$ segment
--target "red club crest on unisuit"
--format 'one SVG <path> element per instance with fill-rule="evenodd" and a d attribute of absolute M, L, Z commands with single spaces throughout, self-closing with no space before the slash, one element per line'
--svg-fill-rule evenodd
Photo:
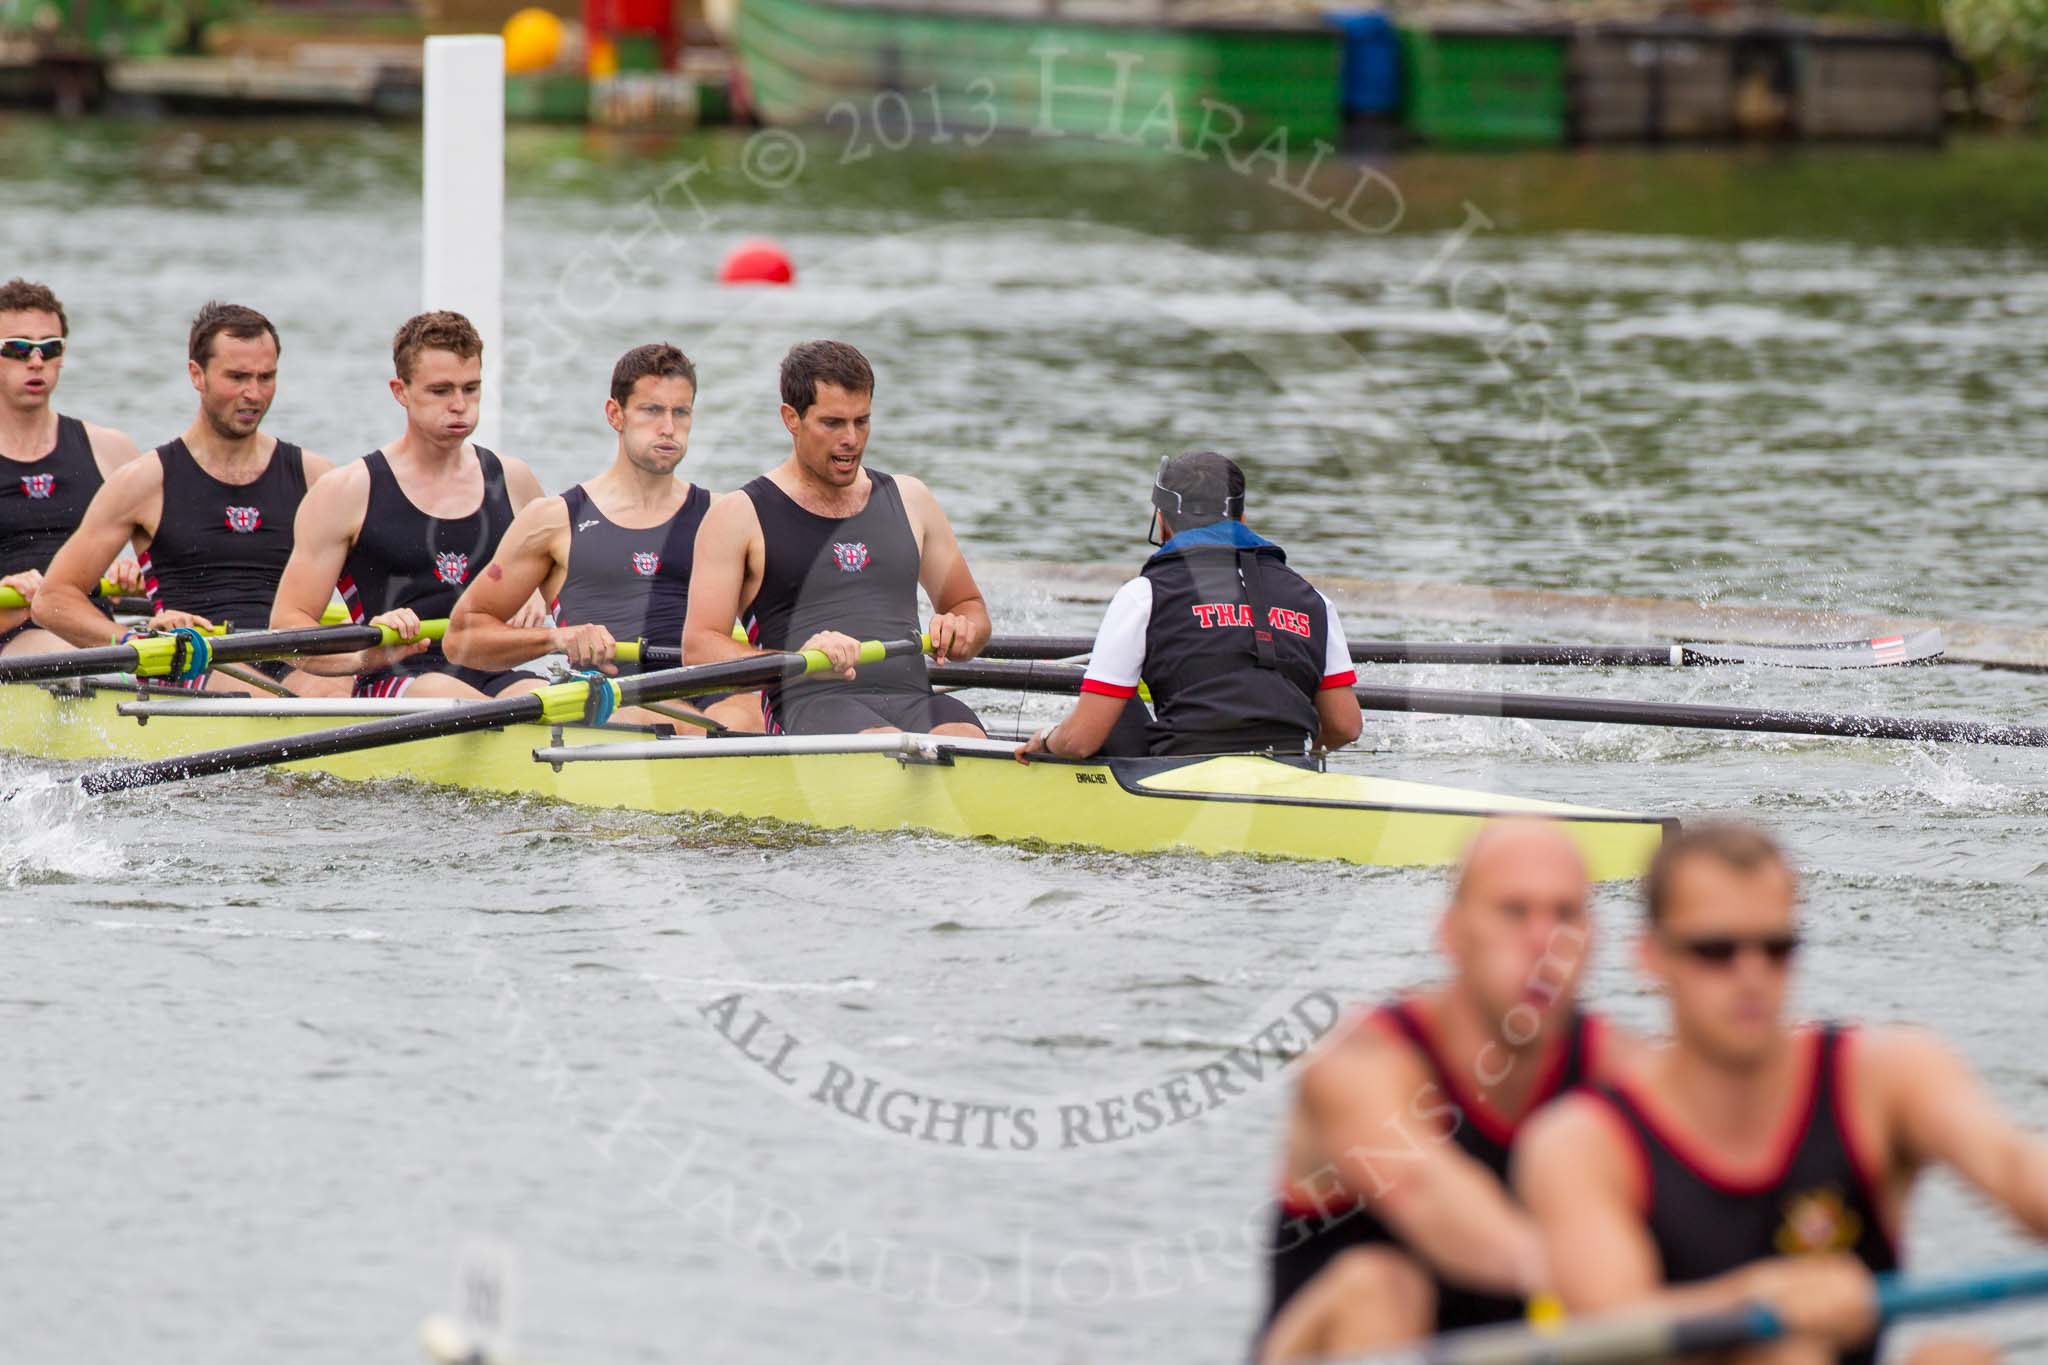
<path fill-rule="evenodd" d="M 869 565 L 871 559 L 868 547 L 862 542 L 851 543 L 837 542 L 832 544 L 831 548 L 835 561 L 842 572 L 859 573 Z"/>
<path fill-rule="evenodd" d="M 21 477 L 20 482 L 26 496 L 32 499 L 41 500 L 50 498 L 53 494 L 56 483 L 56 476 L 52 473 L 40 473 Z"/>
<path fill-rule="evenodd" d="M 253 533 L 262 525 L 261 509 L 253 506 L 226 506 L 225 511 L 225 524 L 232 530 L 239 533 Z"/>
<path fill-rule="evenodd" d="M 455 552 L 438 552 L 434 559 L 435 576 L 446 585 L 461 586 L 466 580 L 469 560 L 466 554 Z"/>
<path fill-rule="evenodd" d="M 658 573 L 661 562 L 659 554 L 651 552 L 633 552 L 632 557 L 632 567 L 637 574 L 643 577 L 652 577 Z"/>

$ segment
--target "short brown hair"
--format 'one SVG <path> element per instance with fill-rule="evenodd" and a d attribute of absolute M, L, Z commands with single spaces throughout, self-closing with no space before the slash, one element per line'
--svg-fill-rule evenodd
<path fill-rule="evenodd" d="M 697 386 L 697 376 L 693 363 L 679 348 L 667 343 L 648 343 L 629 350 L 616 363 L 611 378 L 610 397 L 623 406 L 628 400 L 638 379 L 649 377 L 665 379 L 680 378 L 688 380 L 694 394 Z"/>
<path fill-rule="evenodd" d="M 874 374 L 865 356 L 853 346 L 839 341 L 820 340 L 794 345 L 783 359 L 780 369 L 781 400 L 801 416 L 816 402 L 818 383 L 830 383 L 851 393 L 873 394 Z"/>
<path fill-rule="evenodd" d="M 1652 859 L 1645 877 L 1645 901 L 1649 923 L 1654 927 L 1662 923 L 1669 906 L 1672 881 L 1679 866 L 1690 860 L 1709 859 L 1746 875 L 1770 866 L 1780 867 L 1796 884 L 1796 878 L 1781 846 L 1761 828 L 1735 821 L 1709 821 L 1687 826 L 1665 838 Z"/>
<path fill-rule="evenodd" d="M 393 338 L 393 361 L 396 374 L 401 380 L 410 381 L 419 355 L 426 350 L 445 350 L 463 359 L 481 357 L 483 350 L 482 339 L 471 322 L 462 314 L 445 309 L 415 315 L 400 326 Z"/>
<path fill-rule="evenodd" d="M 262 314 L 248 307 L 210 300 L 199 312 L 192 324 L 188 340 L 188 358 L 204 367 L 210 359 L 216 337 L 223 334 L 236 339 L 252 339 L 267 333 L 281 355 L 281 340 L 273 324 Z"/>
<path fill-rule="evenodd" d="M 59 317 L 60 335 L 68 337 L 68 321 L 61 303 L 53 292 L 47 286 L 16 277 L 0 285 L 0 313 L 13 312 L 46 312 Z"/>

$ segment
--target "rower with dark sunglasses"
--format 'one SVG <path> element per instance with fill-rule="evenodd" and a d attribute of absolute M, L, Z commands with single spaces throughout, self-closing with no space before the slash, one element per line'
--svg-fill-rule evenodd
<path fill-rule="evenodd" d="M 44 569 L 81 521 L 95 493 L 116 470 L 140 457 L 136 445 L 122 432 L 58 414 L 51 405 L 67 348 L 68 322 L 61 303 L 48 287 L 17 278 L 0 285 L 0 586 L 16 589 L 31 604 L 40 588 Z M 68 647 L 61 638 L 32 626 L 28 607 L 0 610 L 0 654 L 47 652 Z M 142 574 L 134 559 L 118 559 L 104 574 L 130 593 L 142 591 Z"/>
<path fill-rule="evenodd" d="M 1640 960 L 1670 1002 L 1672 1039 L 1631 1076 L 1565 1099 L 1530 1125 L 1516 1153 L 1514 1185 L 1540 1227 L 1554 1284 L 1567 1310 L 1590 1313 L 1644 1306 L 1688 1314 L 1765 1301 L 1786 1321 L 1791 1338 L 1768 1349 L 1770 1362 L 1869 1362 L 1877 1358 L 1874 1275 L 1899 1266 L 1902 1215 L 1917 1175 L 1929 1165 L 1946 1164 L 2035 1234 L 2048 1238 L 2048 1146 L 2013 1125 L 1954 1054 L 1924 1033 L 1895 1029 L 1791 1025 L 1786 1019 L 1792 961 L 1800 946 L 1796 876 L 1771 838 L 1748 826 L 1708 822 L 1667 838 L 1646 875 L 1648 918 Z M 1920 1364 L 1994 1359 L 1981 1345 L 1927 1342 L 1907 1357 Z"/>

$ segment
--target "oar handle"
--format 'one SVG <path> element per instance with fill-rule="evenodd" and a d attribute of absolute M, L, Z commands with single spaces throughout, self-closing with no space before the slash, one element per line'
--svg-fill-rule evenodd
<path fill-rule="evenodd" d="M 0 587 L 0 610 L 17 610 L 29 606 L 28 600 L 17 589 L 10 587 Z M 102 579 L 88 596 L 112 599 L 122 592 L 119 585 L 110 580 Z"/>
<path fill-rule="evenodd" d="M 396 630 L 387 626 L 376 627 L 380 633 L 382 645 L 387 647 L 420 639 L 438 642 L 444 639 L 448 624 L 446 618 L 422 621 L 418 635 L 410 640 L 402 638 Z"/>
<path fill-rule="evenodd" d="M 683 662 L 680 649 L 675 647 L 651 645 L 642 640 L 616 642 L 614 660 L 619 663 L 651 663 L 669 667 L 680 666 Z M 890 656 L 878 655 L 872 658 L 862 657 L 859 663 L 873 663 Z M 929 639 L 925 636 L 919 636 L 922 652 L 929 652 Z M 863 645 L 864 652 L 871 647 L 881 648 L 880 642 L 870 641 Z M 735 639 L 744 642 L 746 637 L 737 626 L 734 632 Z M 814 667 L 811 672 L 823 671 Z"/>

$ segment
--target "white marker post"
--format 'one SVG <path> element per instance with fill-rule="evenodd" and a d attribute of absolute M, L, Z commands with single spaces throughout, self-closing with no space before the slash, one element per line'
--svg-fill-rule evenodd
<path fill-rule="evenodd" d="M 473 440 L 490 447 L 497 441 L 503 347 L 504 43 L 497 35 L 431 36 L 425 41 L 423 135 L 423 308 L 461 311 L 475 325 L 484 342 L 482 406 Z"/>

